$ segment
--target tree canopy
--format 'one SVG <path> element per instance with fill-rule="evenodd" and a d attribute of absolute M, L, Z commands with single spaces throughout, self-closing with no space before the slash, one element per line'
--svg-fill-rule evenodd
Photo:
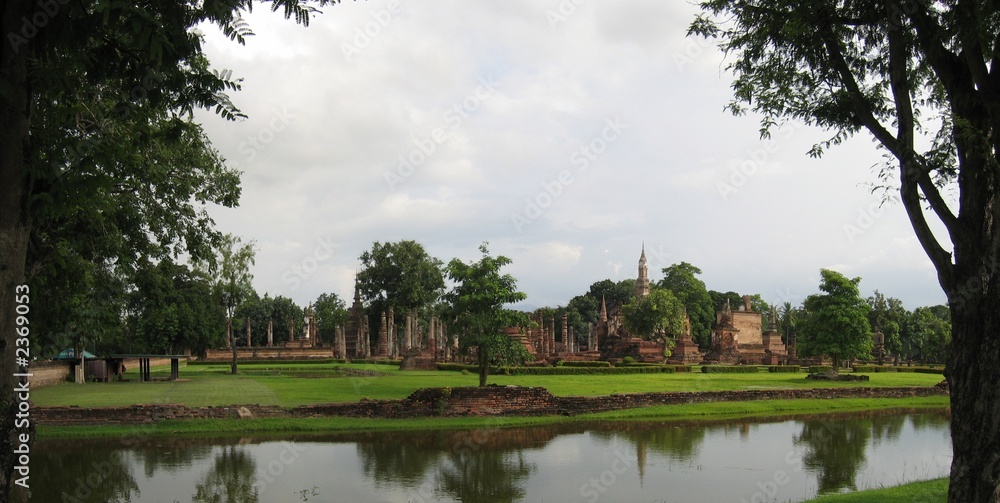
<path fill-rule="evenodd" d="M 362 298 L 369 304 L 376 314 L 391 308 L 398 314 L 431 305 L 437 300 L 445 287 L 441 261 L 429 255 L 419 243 L 410 239 L 392 243 L 373 242 L 372 249 L 361 253 L 360 259 L 362 267 L 357 276 L 358 285 Z"/>
<path fill-rule="evenodd" d="M 873 345 L 868 317 L 871 308 L 860 294 L 858 288 L 860 278 L 849 279 L 835 271 L 824 269 L 821 272 L 822 279 L 819 287 L 823 294 L 813 294 L 806 298 L 804 305 L 810 315 L 799 323 L 799 336 L 798 345 L 800 354 L 813 356 L 826 355 L 833 359 L 835 369 L 839 368 L 840 361 L 853 358 L 869 357 Z"/>
<path fill-rule="evenodd" d="M 449 303 L 450 328 L 459 334 L 460 350 L 466 352 L 475 347 L 479 368 L 479 385 L 485 387 L 490 365 L 509 365 L 522 362 L 529 356 L 526 349 L 516 340 L 504 334 L 504 328 L 528 327 L 529 319 L 525 313 L 510 309 L 504 306 L 524 300 L 526 295 L 516 289 L 516 280 L 512 275 L 500 273 L 502 268 L 512 263 L 506 256 L 490 256 L 487 242 L 478 247 L 482 255 L 479 261 L 468 264 L 456 258 L 451 260 L 446 268 L 449 279 L 455 282 L 454 286 L 445 296 L 445 301 Z"/>
<path fill-rule="evenodd" d="M 690 319 L 693 339 L 701 345 L 706 347 L 710 344 L 712 331 L 715 321 L 715 311 L 712 299 L 704 282 L 696 277 L 703 272 L 698 267 L 686 262 L 682 262 L 663 269 L 664 278 L 657 283 L 659 287 L 670 291 L 683 305 Z"/>

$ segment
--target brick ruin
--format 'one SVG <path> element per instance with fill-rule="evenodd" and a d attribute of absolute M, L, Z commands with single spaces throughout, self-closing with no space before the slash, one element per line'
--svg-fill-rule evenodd
<path fill-rule="evenodd" d="M 512 327 L 505 330 L 506 335 L 517 340 L 536 360 L 551 363 L 558 361 L 617 361 L 628 357 L 640 362 L 683 364 L 711 363 L 775 365 L 796 359 L 794 341 L 786 348 L 775 325 L 776 316 L 772 309 L 769 326 L 763 330 L 762 314 L 753 310 L 749 296 L 744 296 L 742 305 L 734 311 L 728 303 L 716 313 L 716 323 L 712 333 L 711 348 L 706 352 L 701 351 L 691 335 L 690 319 L 686 319 L 684 333 L 674 338 L 670 357 L 665 357 L 667 334 L 649 340 L 630 334 L 624 326 L 620 305 L 609 310 L 603 297 L 597 323 L 591 327 L 585 342 L 578 342 L 564 312 L 558 332 L 555 317 L 529 313 L 530 327 Z M 404 368 L 434 368 L 434 362 L 459 360 L 458 341 L 445 333 L 445 323 L 433 316 L 422 324 L 415 311 L 406 314 L 401 325 L 392 309 L 379 314 L 374 328 L 361 300 L 357 283 L 346 324 L 335 328 L 334 342 L 325 348 L 319 340 L 314 310 L 310 304 L 299 338 L 293 321 L 289 327 L 289 341 L 273 345 L 272 327 L 269 323 L 266 347 L 242 347 L 237 351 L 245 356 L 264 358 L 299 358 L 330 357 L 348 359 L 402 359 Z M 644 244 L 639 258 L 635 297 L 642 298 L 651 293 Z M 229 359 L 232 353 L 228 350 L 210 350 L 207 359 Z M 248 325 L 247 342 L 251 338 Z"/>

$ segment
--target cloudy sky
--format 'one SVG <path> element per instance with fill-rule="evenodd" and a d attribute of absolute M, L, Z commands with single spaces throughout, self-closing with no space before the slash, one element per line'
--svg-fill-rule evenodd
<path fill-rule="evenodd" d="M 241 207 L 210 210 L 221 229 L 256 241 L 255 286 L 260 294 L 285 295 L 304 305 L 326 291 L 350 300 L 359 255 L 377 241 L 416 240 L 441 261 L 477 259 L 479 243 L 514 260 L 509 269 L 528 298 L 521 308 L 564 305 L 598 280 L 634 278 L 641 245 L 645 243 L 651 279 L 660 280 L 662 268 L 684 260 L 698 266 L 709 289 L 761 294 L 766 301 L 799 303 L 817 289 L 821 267 L 860 277 L 863 295 L 879 291 L 902 300 L 908 308 L 945 302 L 932 269 L 898 203 L 881 204 L 882 193 L 871 194 L 881 156 L 867 136 L 857 137 L 818 160 L 806 156 L 808 148 L 829 135 L 798 124 L 786 124 L 768 141 L 759 139 L 757 117 L 734 117 L 722 109 L 732 96 L 724 58 L 710 43 L 684 35 L 697 9 L 686 2 L 563 0 L 487 2 L 371 0 L 327 7 L 305 29 L 261 6 L 246 18 L 255 33 L 243 47 L 206 28 L 207 51 L 214 65 L 244 79 L 243 88 L 231 98 L 250 118 L 233 124 L 206 113 L 197 115 L 220 152 L 244 173 Z"/>

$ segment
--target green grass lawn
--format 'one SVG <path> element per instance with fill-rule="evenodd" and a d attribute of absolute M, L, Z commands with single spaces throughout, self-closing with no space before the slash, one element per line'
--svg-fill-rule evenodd
<path fill-rule="evenodd" d="M 845 494 L 824 495 L 802 503 L 911 503 L 915 502 L 924 503 L 945 503 L 947 499 L 948 478 L 927 481 L 910 483 L 895 487 L 862 491 Z"/>
<path fill-rule="evenodd" d="M 357 401 L 361 399 L 402 399 L 418 388 L 476 386 L 479 378 L 473 374 L 464 375 L 453 371 L 400 371 L 396 366 L 364 364 L 240 364 L 241 375 L 228 375 L 229 364 L 184 366 L 180 371 L 181 381 L 136 382 L 137 374 L 132 370 L 125 375 L 132 382 L 72 384 L 66 383 L 32 390 L 32 400 L 36 406 L 74 405 L 85 407 L 164 403 L 175 403 L 193 406 L 251 404 L 276 405 L 288 407 L 315 403 Z M 706 374 L 695 372 L 672 374 L 587 375 L 550 376 L 490 376 L 490 383 L 545 387 L 555 395 L 598 395 L 666 391 L 699 391 L 871 386 L 930 386 L 942 381 L 942 375 L 909 373 L 873 373 L 869 383 L 830 383 L 804 380 L 805 374 L 768 373 L 746 374 Z M 383 374 L 376 376 L 337 376 L 336 368 L 371 370 Z M 170 372 L 168 367 L 154 368 L 153 377 L 164 377 Z"/>

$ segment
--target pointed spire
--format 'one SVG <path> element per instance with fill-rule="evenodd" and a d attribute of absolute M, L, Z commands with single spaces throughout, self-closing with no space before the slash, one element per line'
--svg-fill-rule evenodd
<path fill-rule="evenodd" d="M 600 307 L 599 322 L 608 322 L 608 314 L 606 304 L 605 297 L 602 293 L 601 308 Z"/>

